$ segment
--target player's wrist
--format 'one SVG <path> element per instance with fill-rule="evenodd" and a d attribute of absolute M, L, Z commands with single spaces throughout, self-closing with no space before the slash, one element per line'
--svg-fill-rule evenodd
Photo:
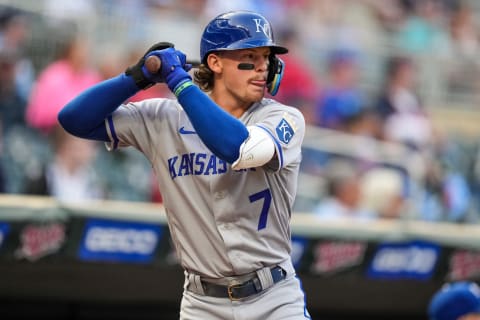
<path fill-rule="evenodd" d="M 176 97 L 180 97 L 178 96 L 187 88 L 194 85 L 194 83 L 189 79 L 186 80 L 178 84 L 174 89 L 173 93 L 174 93 Z"/>
<path fill-rule="evenodd" d="M 181 67 L 177 67 L 176 69 L 169 74 L 168 74 L 166 78 L 166 82 L 170 90 L 178 97 L 179 94 L 186 88 L 192 85 L 193 85 L 192 79 L 190 75 L 182 68 Z"/>

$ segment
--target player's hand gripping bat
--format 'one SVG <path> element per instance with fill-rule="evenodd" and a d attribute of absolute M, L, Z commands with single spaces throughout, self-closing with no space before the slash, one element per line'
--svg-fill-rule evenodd
<path fill-rule="evenodd" d="M 160 70 L 161 66 L 161 59 L 156 56 L 153 55 L 148 57 L 145 61 L 145 67 L 150 73 L 154 74 L 158 72 Z M 192 60 L 194 61 L 187 60 L 186 63 L 191 65 L 193 69 L 194 68 L 198 68 L 200 65 L 199 61 Z"/>

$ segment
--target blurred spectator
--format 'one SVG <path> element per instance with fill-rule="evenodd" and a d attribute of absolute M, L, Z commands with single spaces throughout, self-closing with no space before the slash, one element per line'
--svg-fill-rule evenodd
<path fill-rule="evenodd" d="M 468 215 L 471 208 L 470 200 L 471 198 L 471 192 L 470 187 L 464 176 L 459 173 L 452 170 L 446 170 L 443 185 L 445 197 L 445 201 L 444 206 L 447 212 L 447 216 L 446 221 L 451 222 L 468 222 L 469 217 Z"/>
<path fill-rule="evenodd" d="M 50 64 L 42 71 L 37 80 L 32 91 L 28 104 L 26 117 L 27 123 L 31 126 L 47 133 L 51 131 L 57 124 L 57 115 L 60 109 L 71 99 L 90 86 L 98 82 L 101 78 L 97 71 L 90 67 L 89 54 L 89 48 L 86 39 L 76 35 L 68 38 L 57 59 Z"/>
<path fill-rule="evenodd" d="M 449 26 L 450 37 L 449 58 L 447 68 L 448 87 L 451 92 L 455 94 L 471 94 L 477 92 L 480 88 L 480 79 L 479 75 L 480 67 L 480 63 L 478 57 L 480 46 L 480 42 L 478 30 L 478 26 L 475 22 L 474 12 L 469 4 L 464 1 L 460 1 L 457 7 L 453 10 Z"/>
<path fill-rule="evenodd" d="M 0 158 L 1 162 L 0 171 L 0 192 L 11 192 L 11 185 L 15 183 L 15 177 L 12 176 L 15 170 L 12 169 L 18 159 L 9 159 L 10 151 L 17 149 L 18 144 L 15 143 L 20 136 L 16 133 L 17 129 L 21 129 L 25 127 L 25 116 L 26 100 L 20 93 L 15 83 L 16 75 L 16 68 L 19 57 L 16 50 L 11 50 L 4 48 L 0 48 Z M 26 158 L 21 160 L 29 161 Z M 13 140 L 11 135 L 15 135 Z M 9 143 L 4 145 L 4 141 Z"/>
<path fill-rule="evenodd" d="M 14 67 L 14 77 L 13 82 L 15 85 L 15 90 L 20 97 L 26 100 L 29 96 L 32 85 L 34 81 L 35 75 L 33 64 L 31 60 L 25 54 L 26 44 L 29 39 L 28 36 L 30 33 L 30 25 L 29 16 L 25 13 L 19 10 L 7 7 L 0 9 L 0 51 L 15 55 L 16 55 L 16 59 Z"/>
<path fill-rule="evenodd" d="M 446 216 L 446 210 L 444 206 L 445 198 L 443 185 L 444 172 L 441 164 L 437 161 L 430 161 L 428 166 L 426 168 L 426 172 L 425 179 L 419 183 L 421 183 L 419 191 L 420 196 L 419 199 L 418 211 L 419 215 L 417 218 L 428 221 L 444 221 Z"/>
<path fill-rule="evenodd" d="M 399 2 L 405 6 L 403 8 L 406 12 L 405 18 L 396 35 L 397 46 L 401 52 L 417 55 L 424 54 L 429 55 L 434 51 L 437 55 L 444 53 L 447 47 L 448 41 L 448 36 L 444 26 L 446 15 L 445 7 L 442 0 L 407 0 Z"/>
<path fill-rule="evenodd" d="M 9 7 L 0 8 L 0 47 L 8 49 L 18 49 L 23 46 L 28 34 L 29 30 L 28 18 L 25 13 L 17 9 Z"/>
<path fill-rule="evenodd" d="M 324 219 L 347 218 L 358 220 L 370 220 L 375 218 L 375 214 L 361 207 L 361 189 L 359 178 L 353 164 L 339 160 L 333 160 L 325 169 L 328 187 L 327 196 L 321 199 L 319 203 L 313 210 L 314 214 L 318 217 Z"/>
<path fill-rule="evenodd" d="M 318 0 L 314 1 L 296 1 L 301 4 L 302 10 L 289 10 L 285 18 L 289 19 L 294 23 L 296 23 L 296 27 L 303 38 L 304 45 L 316 59 L 324 52 L 328 52 L 333 48 L 343 48 L 354 51 L 363 52 L 369 47 L 376 47 L 381 36 L 381 31 L 379 25 L 375 19 L 374 12 L 370 7 L 369 1 L 363 1 L 345 0 L 341 1 L 335 0 Z M 300 5 L 290 7 L 298 9 Z"/>
<path fill-rule="evenodd" d="M 417 149 L 422 149 L 429 146 L 433 143 L 433 130 L 431 122 L 418 97 L 414 90 L 416 83 L 416 75 L 414 63 L 411 59 L 403 56 L 396 56 L 389 59 L 385 73 L 386 77 L 385 86 L 380 96 L 376 105 L 376 111 L 380 118 L 383 124 L 383 136 L 388 140 L 400 142 Z"/>
<path fill-rule="evenodd" d="M 455 49 L 457 58 L 467 58 L 469 59 L 477 57 L 480 46 L 478 30 L 478 26 L 475 22 L 475 14 L 473 11 L 471 6 L 465 1 L 459 1 L 457 6 L 452 13 L 450 20 L 449 29 L 453 47 L 452 49 Z"/>
<path fill-rule="evenodd" d="M 446 69 L 437 67 L 440 65 L 447 67 L 448 63 L 449 34 L 446 28 L 448 11 L 445 5 L 446 0 L 403 0 L 402 2 L 405 12 L 403 21 L 393 35 L 391 36 L 396 53 L 412 55 L 418 63 L 416 67 L 419 71 L 419 75 L 422 81 L 418 83 L 419 90 L 421 90 L 424 101 L 429 105 L 434 104 L 444 103 L 445 99 L 445 93 L 444 89 L 447 84 Z"/>
<path fill-rule="evenodd" d="M 429 303 L 428 308 L 428 315 L 430 320 L 480 320 L 480 288 L 475 282 L 463 281 L 461 282 L 448 283 L 444 285 L 434 294 Z"/>
<path fill-rule="evenodd" d="M 79 202 L 85 200 L 103 198 L 105 194 L 94 168 L 93 164 L 96 154 L 96 145 L 94 141 L 80 139 L 69 134 L 59 127 L 55 127 L 52 135 L 54 154 L 52 161 L 45 166 L 42 172 L 37 176 L 28 176 L 25 182 L 25 188 L 24 193 L 28 194 L 43 195 L 48 195 L 54 197 L 60 201 L 71 202 Z"/>
<path fill-rule="evenodd" d="M 402 1 L 396 0 L 384 0 L 382 1 L 368 1 L 368 5 L 372 8 L 376 18 L 386 32 L 390 35 L 398 30 L 404 20 L 407 13 L 402 5 Z"/>
<path fill-rule="evenodd" d="M 360 182 L 362 194 L 362 205 L 366 208 L 376 213 L 379 218 L 394 219 L 401 218 L 406 208 L 405 197 L 405 185 L 404 178 L 400 172 L 391 168 L 377 167 L 379 168 L 371 168 L 363 174 Z"/>
<path fill-rule="evenodd" d="M 18 56 L 15 51 L 11 51 L 7 49 L 0 49 L 0 116 L 2 129 L 0 134 L 4 134 L 13 127 L 18 125 L 23 126 L 25 125 L 25 115 L 26 101 L 17 89 L 15 85 L 16 72 L 15 71 L 18 60 Z"/>
<path fill-rule="evenodd" d="M 429 161 L 425 178 L 426 179 L 420 182 L 418 194 L 421 195 L 418 209 L 421 219 L 432 221 L 449 221 L 461 222 L 466 220 L 470 209 L 470 188 L 465 178 L 459 172 L 457 167 L 445 163 L 446 158 L 454 157 L 456 149 L 450 150 L 448 141 L 439 141 L 430 118 L 414 89 L 416 85 L 416 72 L 414 63 L 410 58 L 403 56 L 394 56 L 388 61 L 386 75 L 386 85 L 376 105 L 376 110 L 383 124 L 383 137 L 388 140 L 402 143 L 423 153 Z"/>
<path fill-rule="evenodd" d="M 382 125 L 376 115 L 372 110 L 365 108 L 363 111 L 356 115 L 350 117 L 345 120 L 342 129 L 346 133 L 372 139 L 380 139 L 382 136 Z M 365 141 L 364 145 L 357 147 L 360 149 L 367 147 L 365 144 L 370 142 Z M 363 150 L 362 154 L 363 153 L 368 150 Z"/>
<path fill-rule="evenodd" d="M 418 192 L 422 195 L 419 210 L 420 214 L 419 218 L 423 220 L 432 221 L 461 222 L 472 222 L 479 219 L 477 217 L 470 215 L 472 194 L 470 186 L 465 178 L 457 169 L 441 163 L 441 159 L 430 159 L 425 178 L 422 185 L 423 191 Z"/>
<path fill-rule="evenodd" d="M 343 130 L 346 124 L 352 117 L 356 117 L 363 112 L 363 105 L 364 101 L 363 94 L 358 86 L 358 54 L 352 51 L 340 49 L 333 52 L 329 60 L 328 73 L 328 78 L 329 82 L 321 94 L 316 106 L 316 116 L 318 125 L 331 129 Z"/>
<path fill-rule="evenodd" d="M 307 124 L 315 124 L 315 120 L 314 109 L 315 101 L 319 94 L 320 88 L 315 77 L 313 68 L 306 59 L 303 59 L 297 49 L 300 45 L 296 40 L 298 38 L 294 30 L 290 28 L 286 28 L 276 37 L 279 43 L 289 49 L 289 53 L 280 58 L 285 62 L 285 69 L 280 88 L 275 99 L 284 104 L 296 107 L 301 110 L 305 118 Z"/>
<path fill-rule="evenodd" d="M 9 136 L 15 127 L 24 127 L 25 123 L 24 119 L 25 115 L 26 100 L 19 91 L 15 81 L 16 77 L 16 67 L 19 60 L 18 51 L 1 47 L 0 50 L 0 160 L 2 160 L 0 171 L 0 192 L 9 192 L 9 186 L 11 182 L 10 174 L 11 164 L 6 160 L 5 147 L 9 148 L 13 148 L 13 143 Z M 9 143 L 6 147 L 2 144 L 8 139 Z"/>

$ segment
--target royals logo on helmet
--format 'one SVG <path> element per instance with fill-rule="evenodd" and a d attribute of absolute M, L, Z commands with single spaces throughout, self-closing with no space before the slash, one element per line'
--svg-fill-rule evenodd
<path fill-rule="evenodd" d="M 271 39 L 272 39 L 270 25 L 266 22 L 261 19 L 253 19 L 254 23 L 255 21 L 256 28 L 256 32 L 263 32 L 265 36 L 266 36 Z"/>

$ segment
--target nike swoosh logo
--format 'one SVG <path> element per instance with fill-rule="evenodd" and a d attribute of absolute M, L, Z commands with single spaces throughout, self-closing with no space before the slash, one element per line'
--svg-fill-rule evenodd
<path fill-rule="evenodd" d="M 196 134 L 196 132 L 194 131 L 186 130 L 183 126 L 179 129 L 179 133 L 182 134 Z"/>

